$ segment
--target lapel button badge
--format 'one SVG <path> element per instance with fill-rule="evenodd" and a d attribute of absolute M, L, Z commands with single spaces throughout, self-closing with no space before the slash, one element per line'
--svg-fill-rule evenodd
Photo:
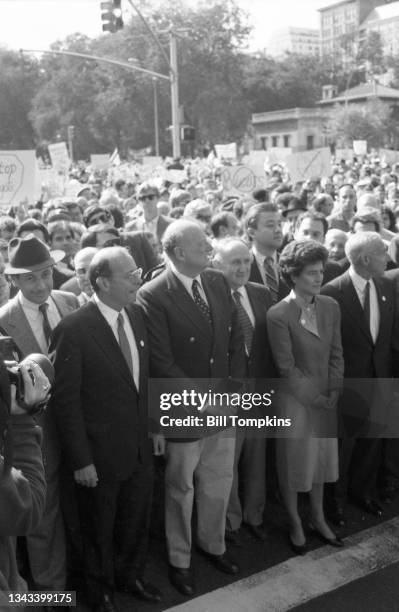
<path fill-rule="evenodd" d="M 301 319 L 301 324 L 304 326 L 306 322 L 305 319 Z"/>
<path fill-rule="evenodd" d="M 385 302 L 386 300 L 385 296 L 382 296 L 382 301 Z"/>
<path fill-rule="evenodd" d="M 190 337 L 190 342 L 195 342 L 195 337 Z"/>
<path fill-rule="evenodd" d="M 141 347 L 144 347 L 144 341 L 142 340 L 140 340 L 140 343 Z"/>

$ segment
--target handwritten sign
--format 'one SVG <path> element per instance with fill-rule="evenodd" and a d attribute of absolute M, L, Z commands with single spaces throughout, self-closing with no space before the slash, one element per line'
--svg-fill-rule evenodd
<path fill-rule="evenodd" d="M 17 203 L 27 198 L 29 203 L 33 203 L 35 190 L 36 164 L 35 151 L 17 151 L 4 151 L 0 152 L 0 207 L 5 208 L 13 203 Z"/>
<path fill-rule="evenodd" d="M 68 152 L 67 147 L 65 142 L 61 142 L 48 145 L 48 148 L 53 168 L 66 174 L 69 169 L 70 165 L 70 161 Z"/>
<path fill-rule="evenodd" d="M 266 187 L 266 177 L 264 172 L 261 168 L 254 166 L 241 165 L 241 166 L 224 167 L 221 177 L 224 191 L 226 195 L 236 195 L 240 196 L 251 195 L 254 190 L 258 188 Z"/>
<path fill-rule="evenodd" d="M 236 143 L 230 143 L 228 144 L 216 144 L 215 147 L 216 154 L 219 159 L 236 159 L 237 157 L 237 147 Z"/>
<path fill-rule="evenodd" d="M 290 155 L 286 158 L 286 166 L 291 179 L 294 182 L 302 182 L 308 179 L 317 178 L 324 176 L 330 176 L 332 171 L 331 166 L 331 154 L 330 149 L 326 147 L 327 148 L 316 149 Z"/>
<path fill-rule="evenodd" d="M 355 155 L 359 155 L 359 156 L 363 155 L 367 155 L 367 140 L 354 140 L 353 143 L 353 148 Z"/>

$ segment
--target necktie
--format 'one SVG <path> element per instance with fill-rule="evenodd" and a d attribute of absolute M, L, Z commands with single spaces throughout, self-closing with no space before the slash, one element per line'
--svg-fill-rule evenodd
<path fill-rule="evenodd" d="M 42 303 L 44 304 L 40 304 L 38 308 L 42 315 L 43 319 L 43 323 L 42 323 L 44 335 L 48 347 L 49 343 L 52 329 L 50 325 L 47 313 L 48 305 L 47 303 Z"/>
<path fill-rule="evenodd" d="M 239 321 L 243 331 L 244 335 L 245 344 L 248 356 L 250 353 L 252 344 L 253 334 L 253 327 L 250 319 L 245 309 L 242 304 L 241 299 L 241 295 L 239 291 L 234 291 L 233 295 L 237 308 Z"/>
<path fill-rule="evenodd" d="M 271 292 L 273 304 L 275 304 L 278 300 L 278 282 L 276 276 L 274 265 L 273 257 L 267 257 L 264 261 L 264 266 L 267 286 Z"/>
<path fill-rule="evenodd" d="M 194 279 L 192 283 L 192 291 L 194 300 L 196 304 L 209 323 L 212 326 L 212 321 L 210 309 L 208 305 L 202 297 L 201 297 L 198 286 L 198 281 Z"/>
<path fill-rule="evenodd" d="M 368 330 L 371 330 L 370 323 L 370 283 L 368 280 L 366 283 L 364 297 L 364 314 L 366 321 Z"/>
<path fill-rule="evenodd" d="M 133 372 L 133 366 L 130 346 L 128 340 L 124 327 L 124 321 L 122 313 L 119 313 L 117 319 L 117 327 L 119 340 L 119 344 L 123 355 L 127 364 L 133 379 L 134 379 Z"/>

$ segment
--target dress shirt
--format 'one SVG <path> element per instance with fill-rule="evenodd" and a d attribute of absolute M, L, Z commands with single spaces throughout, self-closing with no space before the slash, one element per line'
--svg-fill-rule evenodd
<path fill-rule="evenodd" d="M 300 318 L 300 324 L 306 329 L 315 335 L 320 337 L 318 329 L 317 320 L 316 306 L 314 297 L 311 302 L 307 302 L 304 298 L 300 296 L 293 290 L 290 291 L 289 297 L 295 300 L 301 311 Z"/>
<path fill-rule="evenodd" d="M 18 295 L 19 301 L 25 315 L 31 328 L 36 340 L 40 347 L 42 353 L 46 355 L 48 354 L 48 347 L 43 328 L 43 316 L 39 309 L 39 305 L 27 299 L 20 290 Z M 45 302 L 48 304 L 47 315 L 51 329 L 55 328 L 61 320 L 61 316 L 54 301 L 50 295 Z"/>
<path fill-rule="evenodd" d="M 133 367 L 133 377 L 137 390 L 139 390 L 139 376 L 140 372 L 139 357 L 136 340 L 128 317 L 125 309 L 121 309 L 121 313 L 123 317 L 124 324 L 124 328 L 130 348 Z M 119 345 L 118 322 L 117 322 L 119 311 L 116 310 L 103 303 L 95 293 L 94 296 L 94 300 L 100 311 L 109 325 Z"/>
<path fill-rule="evenodd" d="M 159 216 L 158 214 L 156 217 L 151 220 L 147 222 L 143 216 L 143 230 L 149 232 L 158 240 L 157 229 L 157 228 Z"/>
<path fill-rule="evenodd" d="M 202 286 L 200 275 L 196 276 L 195 278 L 189 277 L 185 275 L 178 271 L 173 262 L 169 261 L 168 263 L 174 275 L 178 278 L 185 288 L 193 300 L 194 300 L 192 289 L 192 284 L 195 279 L 198 283 L 199 292 L 201 296 L 209 307 L 209 304 L 204 290 Z"/>
<path fill-rule="evenodd" d="M 374 344 L 376 341 L 378 336 L 380 321 L 380 316 L 377 291 L 373 279 L 369 279 L 370 287 L 370 331 Z M 364 308 L 366 285 L 368 281 L 362 277 L 350 266 L 349 273 L 350 277 L 362 307 Z"/>
<path fill-rule="evenodd" d="M 234 301 L 234 297 L 233 294 L 236 290 L 241 296 L 241 303 L 247 314 L 251 322 L 253 327 L 255 327 L 255 318 L 245 286 L 241 286 L 240 288 L 236 289 L 231 289 L 231 293 Z"/>
<path fill-rule="evenodd" d="M 262 254 L 257 250 L 255 246 L 252 247 L 252 252 L 259 269 L 262 279 L 263 284 L 268 288 L 267 279 L 266 281 L 265 260 L 271 257 L 273 260 L 273 265 L 275 273 L 276 279 L 277 284 L 279 276 L 277 269 L 277 252 L 274 253 L 273 256 L 267 256 Z"/>

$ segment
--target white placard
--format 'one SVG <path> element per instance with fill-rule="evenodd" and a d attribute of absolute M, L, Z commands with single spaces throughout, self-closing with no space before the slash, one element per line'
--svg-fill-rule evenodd
<path fill-rule="evenodd" d="M 0 151 L 0 207 L 3 209 L 12 204 L 17 204 L 26 198 L 29 204 L 34 204 L 34 198 L 37 167 L 36 160 L 35 151 L 24 151 L 16 150 L 14 151 Z"/>
<path fill-rule="evenodd" d="M 66 144 L 64 141 L 59 143 L 49 144 L 48 148 L 53 168 L 66 174 L 70 167 L 70 160 Z"/>
<path fill-rule="evenodd" d="M 99 171 L 108 169 L 108 168 L 110 164 L 110 155 L 108 154 L 91 154 L 90 158 L 91 160 L 91 165 L 94 170 L 99 170 Z"/>
<path fill-rule="evenodd" d="M 332 171 L 331 164 L 331 154 L 330 149 L 327 147 L 289 155 L 286 159 L 286 166 L 292 182 L 302 182 L 308 179 L 318 178 L 325 176 L 330 176 Z"/>
<path fill-rule="evenodd" d="M 228 144 L 216 144 L 215 147 L 216 154 L 219 159 L 236 159 L 237 157 L 237 144 L 235 143 L 230 143 Z"/>
<path fill-rule="evenodd" d="M 367 140 L 354 140 L 353 143 L 353 148 L 355 155 L 367 155 Z"/>
<path fill-rule="evenodd" d="M 392 165 L 399 162 L 399 151 L 397 151 L 386 149 L 380 149 L 379 154 L 380 160 L 387 163 L 387 164 Z"/>
<path fill-rule="evenodd" d="M 252 192 L 256 189 L 266 187 L 266 177 L 263 168 L 258 166 L 241 165 L 239 166 L 227 166 L 223 168 L 221 176 L 222 180 L 223 188 L 225 195 L 251 196 Z"/>

